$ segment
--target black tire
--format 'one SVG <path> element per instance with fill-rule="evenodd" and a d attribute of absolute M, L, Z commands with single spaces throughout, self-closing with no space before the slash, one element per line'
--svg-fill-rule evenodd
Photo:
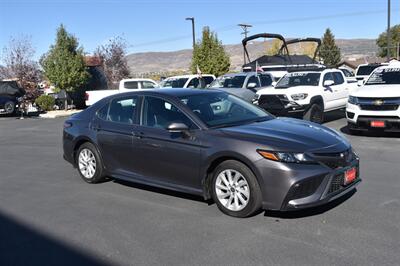
<path fill-rule="evenodd" d="M 93 144 L 89 142 L 86 142 L 80 146 L 76 154 L 76 164 L 78 172 L 81 177 L 85 182 L 94 184 L 96 183 L 100 183 L 105 181 L 105 177 L 103 164 L 101 160 L 101 158 L 96 148 Z M 94 174 L 89 177 L 84 175 L 84 171 L 81 168 L 79 158 L 80 160 L 80 154 L 84 152 L 86 150 L 90 151 L 93 155 L 95 160 L 96 167 L 95 168 Z"/>
<path fill-rule="evenodd" d="M 15 112 L 15 103 L 11 101 L 9 101 L 5 103 L 4 106 L 5 112 L 8 114 L 14 114 Z"/>
<path fill-rule="evenodd" d="M 230 216 L 241 218 L 248 217 L 255 214 L 260 210 L 262 201 L 262 196 L 260 187 L 256 178 L 252 171 L 248 167 L 242 163 L 238 161 L 233 160 L 229 160 L 222 163 L 214 170 L 212 178 L 211 194 L 215 203 L 222 212 Z M 226 170 L 234 170 L 240 173 L 247 182 L 248 186 L 249 194 L 247 205 L 242 209 L 237 211 L 229 209 L 225 206 L 221 202 L 217 195 L 216 186 L 217 176 Z"/>
<path fill-rule="evenodd" d="M 304 115 L 302 119 L 307 120 L 315 123 L 322 124 L 324 121 L 324 111 L 321 105 L 315 103 L 311 105 L 311 106 Z"/>

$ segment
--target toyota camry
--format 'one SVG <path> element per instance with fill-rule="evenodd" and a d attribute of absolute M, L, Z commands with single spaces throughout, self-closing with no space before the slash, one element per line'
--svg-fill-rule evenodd
<path fill-rule="evenodd" d="M 202 196 L 205 200 L 212 199 L 223 213 L 237 217 L 247 217 L 262 209 L 286 211 L 316 206 L 327 203 L 352 191 L 361 180 L 359 176 L 359 159 L 348 141 L 337 132 L 326 127 L 310 122 L 289 118 L 277 118 L 263 110 L 230 94 L 221 91 L 189 89 L 161 89 L 122 93 L 102 99 L 87 109 L 67 119 L 64 124 L 63 139 L 64 158 L 76 168 L 83 180 L 89 183 L 102 182 L 106 177 L 125 180 Z"/>

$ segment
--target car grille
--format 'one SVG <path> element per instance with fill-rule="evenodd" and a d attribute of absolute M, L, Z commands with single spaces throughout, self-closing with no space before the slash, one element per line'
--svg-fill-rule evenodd
<path fill-rule="evenodd" d="M 369 105 L 361 104 L 360 107 L 361 110 L 365 110 L 380 111 L 394 111 L 398 109 L 399 107 L 400 106 L 395 104 L 385 105 Z"/>
<path fill-rule="evenodd" d="M 258 100 L 258 104 L 261 106 L 273 109 L 277 109 L 285 107 L 284 106 L 285 102 L 288 102 L 287 97 L 284 95 L 261 95 L 259 99 Z"/>
<path fill-rule="evenodd" d="M 343 188 L 344 186 L 344 174 L 342 173 L 334 176 L 329 187 L 328 194 L 335 192 Z"/>
<path fill-rule="evenodd" d="M 384 111 L 394 111 L 398 109 L 400 104 L 400 98 L 396 97 L 388 98 L 367 98 L 359 97 L 358 99 L 359 105 L 361 110 Z"/>
<path fill-rule="evenodd" d="M 322 182 L 324 177 L 325 176 L 317 176 L 309 178 L 308 178 L 299 182 L 292 186 L 292 187 L 287 196 L 288 200 L 290 200 L 302 198 L 312 195 L 318 188 Z"/>
<path fill-rule="evenodd" d="M 344 178 L 344 173 L 338 173 L 333 177 L 329 186 L 328 193 L 329 194 L 334 193 L 345 188 L 350 185 L 354 183 L 354 180 L 352 183 L 345 185 L 344 184 L 345 176 Z M 356 181 L 359 177 L 359 170 L 360 169 L 356 168 L 357 173 L 356 174 Z"/>
<path fill-rule="evenodd" d="M 350 149 L 347 150 L 342 152 L 334 153 L 313 153 L 314 158 L 319 162 L 323 164 L 332 169 L 335 169 L 345 167 L 351 164 L 351 163 L 356 157 L 355 153 Z"/>

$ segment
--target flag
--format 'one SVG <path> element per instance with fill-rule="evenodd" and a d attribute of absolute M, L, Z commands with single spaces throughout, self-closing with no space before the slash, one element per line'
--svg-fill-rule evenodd
<path fill-rule="evenodd" d="M 263 69 L 258 65 L 258 61 L 256 61 L 256 73 L 261 72 L 263 72 Z"/>

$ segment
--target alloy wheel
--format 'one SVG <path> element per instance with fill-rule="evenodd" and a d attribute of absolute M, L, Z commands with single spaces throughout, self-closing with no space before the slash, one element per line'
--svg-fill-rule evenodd
<path fill-rule="evenodd" d="M 231 169 L 226 169 L 219 174 L 216 179 L 215 187 L 216 195 L 219 201 L 223 206 L 229 210 L 234 211 L 239 211 L 245 208 L 249 202 L 250 196 L 250 191 L 249 186 L 247 181 L 241 173 L 235 170 Z"/>
<path fill-rule="evenodd" d="M 80 173 L 86 178 L 89 179 L 93 178 L 96 172 L 96 159 L 94 155 L 90 150 L 85 148 L 80 151 L 78 159 L 79 169 Z"/>

